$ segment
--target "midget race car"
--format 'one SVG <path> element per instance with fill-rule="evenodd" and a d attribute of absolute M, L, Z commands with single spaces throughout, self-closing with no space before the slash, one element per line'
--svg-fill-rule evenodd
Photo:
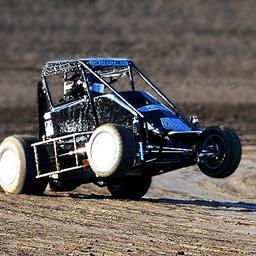
<path fill-rule="evenodd" d="M 238 167 L 241 157 L 241 143 L 234 129 L 215 126 L 206 128 L 202 128 L 196 116 L 186 116 L 131 60 L 123 58 L 87 58 L 67 60 L 50 61 L 42 69 L 42 80 L 38 84 L 38 137 L 16 135 L 6 138 L 2 143 L 0 149 L 0 185 L 3 191 L 14 194 L 43 194 L 48 183 L 51 190 L 56 191 L 72 191 L 80 185 L 91 182 L 102 187 L 106 186 L 114 198 L 138 199 L 145 195 L 149 188 L 153 176 L 185 167 L 197 165 L 201 171 L 209 177 L 218 178 L 225 178 L 232 174 Z"/>

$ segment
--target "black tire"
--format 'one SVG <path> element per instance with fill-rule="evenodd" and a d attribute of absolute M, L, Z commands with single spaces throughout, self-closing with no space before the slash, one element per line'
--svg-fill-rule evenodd
<path fill-rule="evenodd" d="M 151 184 L 152 179 L 151 176 L 128 176 L 120 179 L 114 179 L 110 181 L 107 182 L 107 187 L 109 191 L 114 198 L 123 199 L 128 199 L 137 200 L 144 196 L 147 192 Z"/>
<path fill-rule="evenodd" d="M 49 186 L 50 190 L 54 191 L 55 192 L 66 192 L 75 190 L 78 186 L 77 184 L 68 182 L 64 182 L 60 180 L 49 180 Z"/>
<path fill-rule="evenodd" d="M 34 154 L 31 144 L 39 141 L 36 138 L 31 136 L 20 136 L 16 135 L 6 138 L 2 143 L 0 149 L 0 185 L 3 191 L 10 194 L 29 194 L 38 195 L 44 192 L 48 182 L 47 178 L 36 179 L 36 168 Z M 11 172 L 11 176 L 7 174 Z"/>
<path fill-rule="evenodd" d="M 136 147 L 134 135 L 128 129 L 124 127 L 119 125 L 110 124 L 106 124 L 97 128 L 93 133 L 89 141 L 87 149 L 87 153 L 90 166 L 97 177 L 101 177 L 120 176 L 124 175 L 127 170 L 133 165 L 136 154 Z"/>
<path fill-rule="evenodd" d="M 229 128 L 214 127 L 210 127 L 205 130 L 203 134 L 199 153 L 212 147 L 216 147 L 216 155 L 212 156 L 203 156 L 199 161 L 198 165 L 201 171 L 208 176 L 215 178 L 224 178 L 230 176 L 236 170 L 239 165 L 241 159 L 242 151 L 240 139 L 234 130 Z"/>

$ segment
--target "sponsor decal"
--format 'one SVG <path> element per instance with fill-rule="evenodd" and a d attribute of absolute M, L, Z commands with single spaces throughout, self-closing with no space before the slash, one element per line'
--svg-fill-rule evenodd
<path fill-rule="evenodd" d="M 90 60 L 89 61 L 89 65 L 94 66 L 128 66 L 128 60 L 122 59 L 92 59 Z"/>
<path fill-rule="evenodd" d="M 161 123 L 163 127 L 164 128 L 168 130 L 179 131 L 187 131 L 191 130 L 183 121 L 178 118 L 175 117 L 171 118 L 165 117 L 160 119 L 161 121 Z"/>

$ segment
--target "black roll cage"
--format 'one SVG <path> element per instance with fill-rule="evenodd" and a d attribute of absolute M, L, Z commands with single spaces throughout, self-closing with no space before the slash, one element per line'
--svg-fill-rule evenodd
<path fill-rule="evenodd" d="M 79 60 L 69 60 L 49 62 L 46 65 L 43 69 L 42 74 L 42 81 L 43 89 L 45 92 L 49 101 L 50 106 L 51 110 L 55 108 L 53 103 L 46 79 L 47 76 L 50 76 L 60 74 L 67 72 L 81 71 L 84 80 L 86 85 L 86 90 L 88 94 L 91 105 L 92 103 L 92 108 L 95 109 L 93 98 L 91 93 L 89 89 L 88 82 L 86 78 L 86 73 L 91 73 L 121 100 L 131 111 L 133 115 L 137 117 L 143 122 L 144 115 L 140 112 L 125 99 L 120 95 L 118 91 L 111 86 L 103 77 L 100 73 L 94 70 L 92 66 L 88 65 L 88 61 L 77 59 Z M 167 105 L 174 113 L 178 117 L 184 121 L 192 130 L 197 130 L 190 121 L 188 117 L 178 108 L 176 104 L 167 97 L 149 78 L 145 75 L 143 71 L 136 66 L 131 60 L 128 60 L 127 70 L 128 72 L 131 89 L 133 91 L 135 91 L 135 86 L 133 78 L 133 70 L 135 70 L 140 77 L 145 81 L 147 85 L 151 87 L 156 93 Z M 94 111 L 94 118 L 96 122 L 97 127 L 98 125 L 96 112 Z M 116 71 L 112 72 L 116 74 Z"/>

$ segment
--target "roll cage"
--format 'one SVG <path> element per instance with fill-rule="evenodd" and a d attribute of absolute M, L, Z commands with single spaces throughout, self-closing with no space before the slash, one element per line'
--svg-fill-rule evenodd
<path fill-rule="evenodd" d="M 184 123 L 190 127 L 192 131 L 196 129 L 187 116 L 177 107 L 175 103 L 168 98 L 144 73 L 144 72 L 135 65 L 131 60 L 127 59 L 117 59 L 93 58 L 88 59 L 64 60 L 56 61 L 52 61 L 47 63 L 44 67 L 42 71 L 42 78 L 43 88 L 46 94 L 49 101 L 50 109 L 54 109 L 54 105 L 51 96 L 46 77 L 61 74 L 68 72 L 81 72 L 83 79 L 85 82 L 85 88 L 84 88 L 88 95 L 93 109 L 94 107 L 94 103 L 92 94 L 89 89 L 87 75 L 92 74 L 96 78 L 103 84 L 119 99 L 130 109 L 133 115 L 137 117 L 143 121 L 144 115 L 140 112 L 119 93 L 105 78 L 113 78 L 119 76 L 123 74 L 127 74 L 129 79 L 130 87 L 131 91 L 136 91 L 136 86 L 134 80 L 134 72 L 141 77 L 148 86 L 162 99 L 177 117 L 183 120 Z M 95 121 L 97 118 L 95 115 Z"/>

